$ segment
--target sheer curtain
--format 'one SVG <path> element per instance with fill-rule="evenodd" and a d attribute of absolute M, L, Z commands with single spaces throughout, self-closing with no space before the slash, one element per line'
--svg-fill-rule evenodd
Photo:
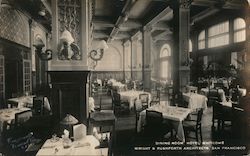
<path fill-rule="evenodd" d="M 201 31 L 198 37 L 198 48 L 199 50 L 204 49 L 205 49 L 205 30 Z"/>
<path fill-rule="evenodd" d="M 226 21 L 224 22 L 213 26 L 208 29 L 208 46 L 209 48 L 221 46 L 229 44 L 229 21 Z"/>
<path fill-rule="evenodd" d="M 234 42 L 241 42 L 246 40 L 246 24 L 244 20 L 245 19 L 240 18 L 236 18 L 234 21 Z"/>
<path fill-rule="evenodd" d="M 160 54 L 160 68 L 161 78 L 166 79 L 170 79 L 171 75 L 170 63 L 171 49 L 169 45 L 167 44 L 165 44 L 162 48 Z"/>

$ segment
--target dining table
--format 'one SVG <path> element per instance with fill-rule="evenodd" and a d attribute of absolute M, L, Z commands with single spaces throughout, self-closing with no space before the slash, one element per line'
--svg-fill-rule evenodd
<path fill-rule="evenodd" d="M 159 112 L 161 112 L 164 120 L 167 120 L 171 122 L 175 131 L 176 131 L 176 137 L 181 141 L 185 142 L 185 135 L 183 126 L 183 122 L 188 116 L 192 111 L 191 109 L 187 108 L 172 106 L 167 105 L 163 104 L 156 104 L 158 105 L 154 105 L 141 112 L 140 111 L 137 128 L 137 132 L 141 132 L 143 127 L 147 124 L 146 121 L 146 110 L 151 110 Z"/>
<path fill-rule="evenodd" d="M 207 108 L 207 100 L 208 100 L 206 96 L 196 93 L 190 92 L 186 93 L 183 93 L 183 100 L 187 102 L 188 104 L 188 108 L 193 109 L 191 110 L 196 111 L 198 109 L 203 108 L 201 109 L 206 110 Z"/>
<path fill-rule="evenodd" d="M 221 101 L 226 101 L 225 91 L 222 89 L 218 89 L 218 93 Z M 205 94 L 203 95 L 208 96 L 209 92 L 209 88 L 202 88 L 201 90 L 201 94 Z"/>
<path fill-rule="evenodd" d="M 33 106 L 33 98 L 37 96 L 33 95 L 30 95 L 28 96 L 23 96 L 19 97 L 11 98 L 7 100 L 7 104 L 8 102 L 12 102 L 17 103 L 17 107 L 20 108 L 25 107 L 32 108 Z M 44 108 L 48 110 L 49 111 L 51 111 L 51 107 L 49 101 L 47 97 L 44 97 Z"/>
<path fill-rule="evenodd" d="M 124 101 L 129 102 L 129 108 L 131 109 L 133 108 L 135 103 L 137 103 L 136 100 L 140 101 L 139 100 L 140 93 L 141 94 L 147 94 L 149 95 L 148 102 L 148 106 L 150 106 L 151 98 L 151 94 L 148 92 L 143 91 L 131 90 L 127 90 L 129 91 L 125 91 L 119 92 L 121 99 L 121 101 Z"/>
<path fill-rule="evenodd" d="M 92 135 L 88 135 L 84 137 L 71 143 L 70 143 L 69 147 L 67 147 L 63 146 L 63 139 L 58 137 L 56 138 L 47 139 L 41 148 L 37 153 L 36 156 L 50 156 L 54 155 L 67 156 L 78 156 L 82 155 L 91 156 L 100 156 L 107 155 L 108 151 L 108 148 L 97 148 L 100 144 L 99 140 Z"/>
<path fill-rule="evenodd" d="M 120 82 L 113 82 L 112 85 L 112 89 L 118 91 L 118 92 L 126 90 L 125 87 L 126 89 L 126 85 Z"/>
<path fill-rule="evenodd" d="M 12 108 L 0 109 L 0 133 L 2 132 L 3 128 L 4 121 L 5 122 L 10 123 L 14 123 L 13 122 L 15 119 L 15 114 L 18 113 L 29 110 L 32 110 L 29 108 L 23 107 L 21 108 Z"/>

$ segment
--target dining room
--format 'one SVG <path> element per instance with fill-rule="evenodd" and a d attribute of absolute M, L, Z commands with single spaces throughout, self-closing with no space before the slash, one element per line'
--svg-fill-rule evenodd
<path fill-rule="evenodd" d="M 185 155 L 248 155 L 250 151 L 250 107 L 249 103 L 250 75 L 249 65 L 250 57 L 250 4 L 248 0 L 0 0 L 0 155 L 7 156 L 23 155 L 28 156 L 60 155 L 117 156 L 142 156 L 153 155 L 158 156 Z"/>

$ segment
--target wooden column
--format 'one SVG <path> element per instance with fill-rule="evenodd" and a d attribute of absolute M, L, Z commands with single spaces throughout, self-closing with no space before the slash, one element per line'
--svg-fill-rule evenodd
<path fill-rule="evenodd" d="M 186 85 L 189 83 L 190 79 L 189 55 L 188 49 L 189 45 L 189 35 L 190 27 L 189 23 L 190 13 L 190 9 L 191 1 L 189 0 L 175 0 L 177 1 L 172 1 L 172 7 L 174 14 L 174 24 L 173 28 L 174 34 L 173 32 L 174 38 L 174 50 L 173 54 L 174 64 L 173 76 L 174 92 L 177 93 Z"/>
<path fill-rule="evenodd" d="M 142 49 L 142 72 L 143 88 L 146 89 L 150 89 L 151 87 L 151 27 L 144 27 L 143 29 L 142 38 L 143 42 Z"/>

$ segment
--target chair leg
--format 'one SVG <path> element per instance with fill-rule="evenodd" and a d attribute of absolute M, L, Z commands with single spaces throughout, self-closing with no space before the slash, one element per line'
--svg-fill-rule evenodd
<path fill-rule="evenodd" d="M 198 131 L 195 132 L 196 138 L 197 144 L 199 140 L 198 138 Z"/>
<path fill-rule="evenodd" d="M 214 125 L 214 115 L 212 118 L 212 128 L 216 127 Z"/>
<path fill-rule="evenodd" d="M 203 140 L 202 135 L 202 131 L 200 127 L 200 133 L 201 145 L 202 145 Z"/>

